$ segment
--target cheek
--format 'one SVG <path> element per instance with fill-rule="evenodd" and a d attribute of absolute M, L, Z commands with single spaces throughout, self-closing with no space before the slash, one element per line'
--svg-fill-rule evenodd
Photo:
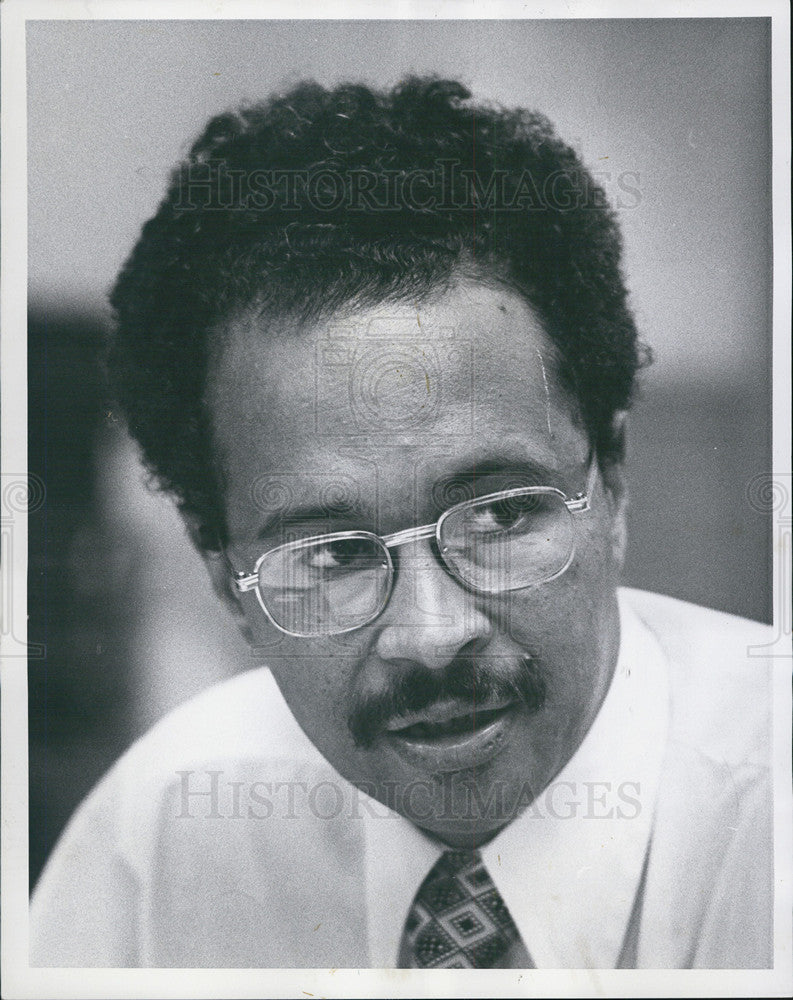
<path fill-rule="evenodd" d="M 559 713 L 559 722 L 566 716 L 572 721 L 588 713 L 590 704 L 597 704 L 610 678 L 615 640 L 618 633 L 616 597 L 617 568 L 614 560 L 607 516 L 602 515 L 580 534 L 574 561 L 562 577 L 541 586 L 513 594 L 500 610 L 500 629 L 535 659 L 542 671 L 546 686 L 548 707 Z"/>
<path fill-rule="evenodd" d="M 583 652 L 597 645 L 602 623 L 610 616 L 616 582 L 616 568 L 608 525 L 604 519 L 587 526 L 588 530 L 579 532 L 573 561 L 563 575 L 545 584 L 514 593 L 498 604 L 499 624 L 539 658 L 543 658 L 543 647 L 548 654 L 560 648 L 568 654 L 577 649 Z"/>
<path fill-rule="evenodd" d="M 616 539 L 619 532 L 611 508 L 606 499 L 601 496 L 598 500 L 596 509 L 588 513 L 581 515 L 582 521 L 577 534 L 576 556 L 574 565 L 570 570 L 575 570 L 577 591 L 587 590 L 603 601 L 608 601 L 617 583 L 619 567 Z"/>
<path fill-rule="evenodd" d="M 337 715 L 347 701 L 346 693 L 347 683 L 346 673 L 338 660 L 320 652 L 299 649 L 290 653 L 284 650 L 268 655 L 267 662 L 285 697 L 296 714 L 313 714 L 325 713 Z"/>
<path fill-rule="evenodd" d="M 344 751 L 351 740 L 347 722 L 351 701 L 350 692 L 356 664 L 348 657 L 339 655 L 339 650 L 322 640 L 298 639 L 289 637 L 268 629 L 265 634 L 270 643 L 261 658 L 270 669 L 287 704 L 298 723 L 311 741 L 332 763 L 336 763 L 340 752 Z"/>

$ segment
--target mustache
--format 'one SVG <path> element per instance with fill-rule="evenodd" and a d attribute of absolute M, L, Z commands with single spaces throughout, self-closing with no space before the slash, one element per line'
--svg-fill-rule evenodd
<path fill-rule="evenodd" d="M 442 670 L 433 670 L 417 665 L 395 675 L 394 682 L 388 689 L 361 696 L 348 717 L 348 725 L 356 746 L 360 748 L 370 748 L 380 736 L 386 723 L 393 718 L 424 710 L 439 702 L 450 700 L 469 701 L 473 704 L 487 700 L 508 700 L 523 704 L 533 715 L 543 707 L 546 695 L 546 684 L 542 670 L 532 657 L 525 655 L 507 661 L 468 656 L 455 659 Z"/>

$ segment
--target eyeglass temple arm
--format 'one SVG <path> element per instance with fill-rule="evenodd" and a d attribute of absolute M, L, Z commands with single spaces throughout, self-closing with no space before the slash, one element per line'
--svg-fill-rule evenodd
<path fill-rule="evenodd" d="M 571 499 L 566 501 L 566 505 L 571 512 L 581 511 L 585 512 L 591 510 L 591 499 L 596 483 L 598 472 L 598 465 L 594 450 L 590 450 L 587 480 L 584 493 L 579 493 Z"/>
<path fill-rule="evenodd" d="M 258 573 L 248 574 L 235 568 L 225 550 L 224 549 L 222 554 L 232 578 L 232 585 L 238 593 L 242 593 L 254 590 L 258 582 Z"/>

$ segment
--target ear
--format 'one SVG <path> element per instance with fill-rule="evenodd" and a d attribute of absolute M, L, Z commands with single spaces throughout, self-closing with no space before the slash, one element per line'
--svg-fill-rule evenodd
<path fill-rule="evenodd" d="M 231 614 L 246 641 L 253 644 L 253 636 L 247 621 L 240 596 L 234 588 L 232 582 L 232 569 L 218 540 L 216 534 L 193 515 L 185 511 L 180 511 L 181 517 L 193 545 L 203 561 L 216 595 Z"/>
<path fill-rule="evenodd" d="M 628 493 L 624 470 L 624 463 L 626 432 L 626 419 L 627 415 L 623 410 L 615 415 L 613 426 L 613 438 L 615 442 L 617 458 L 601 464 L 600 471 L 607 495 L 611 516 L 611 535 L 613 558 L 619 570 L 623 567 L 627 545 L 627 523 Z"/>

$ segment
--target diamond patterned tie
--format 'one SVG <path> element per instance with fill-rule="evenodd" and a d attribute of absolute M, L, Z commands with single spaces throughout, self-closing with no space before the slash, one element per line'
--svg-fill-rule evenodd
<path fill-rule="evenodd" d="M 420 886 L 407 917 L 401 943 L 398 968 L 532 968 L 533 964 L 503 899 L 493 883 L 478 851 L 449 850 L 443 854 Z"/>

